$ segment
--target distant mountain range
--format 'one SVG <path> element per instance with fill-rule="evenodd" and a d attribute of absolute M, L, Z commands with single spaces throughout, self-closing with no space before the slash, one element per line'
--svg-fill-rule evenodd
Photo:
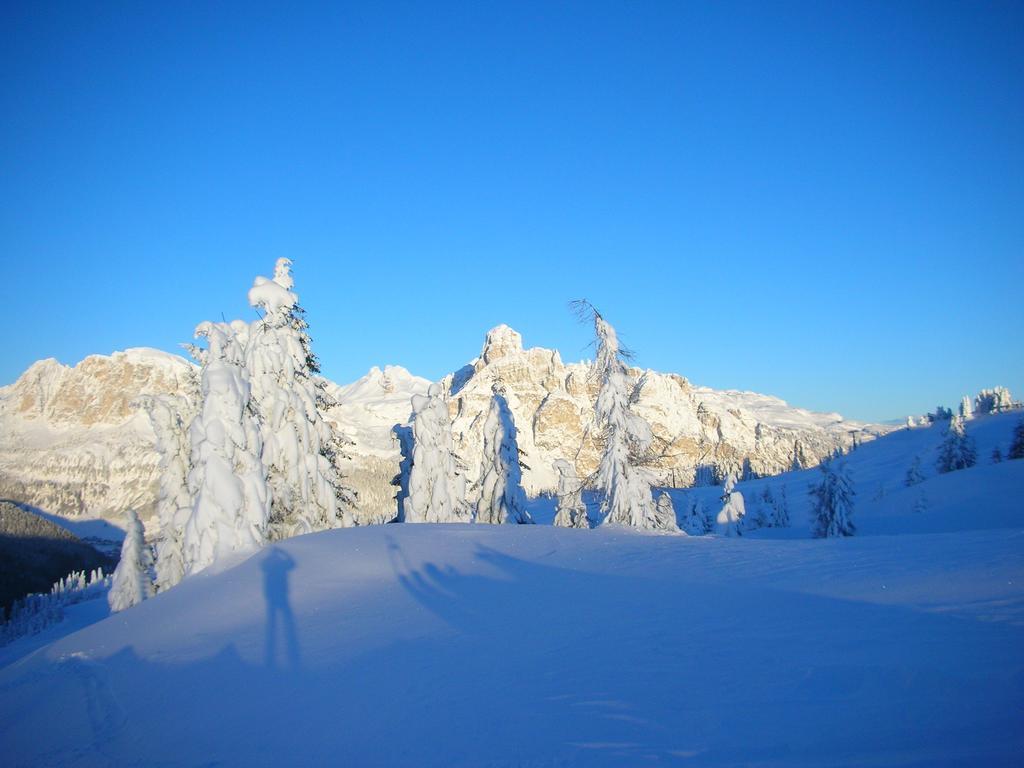
<path fill-rule="evenodd" d="M 13 499 L 65 517 L 90 516 L 118 521 L 126 508 L 135 508 L 145 520 L 153 515 L 159 469 L 154 437 L 146 416 L 131 405 L 141 395 L 173 394 L 189 398 L 197 397 L 197 366 L 179 356 L 146 347 L 91 356 L 71 368 L 52 359 L 36 362 L 12 384 L 0 389 L 0 498 Z M 835 451 L 891 430 L 888 426 L 844 420 L 839 414 L 821 414 L 794 407 L 777 398 L 748 392 L 714 390 L 693 385 L 682 375 L 635 369 L 632 374 L 645 377 L 637 407 L 662 443 L 662 456 L 652 469 L 659 484 L 678 487 L 718 480 L 727 471 L 757 475 L 776 474 L 798 463 L 811 466 Z M 524 455 L 524 485 L 531 495 L 552 491 L 556 485 L 552 462 L 561 457 L 575 462 L 581 477 L 591 473 L 597 462 L 595 436 L 588 430 L 595 388 L 585 363 L 563 363 L 557 351 L 540 348 L 523 349 L 521 335 L 506 325 L 488 331 L 480 355 L 441 380 L 449 398 L 456 447 L 472 486 L 478 474 L 482 424 L 495 380 L 505 387 Z M 348 457 L 340 460 L 345 475 L 360 494 L 359 522 L 383 522 L 394 516 L 394 479 L 401 455 L 392 427 L 409 422 L 411 395 L 425 392 L 430 383 L 398 366 L 386 366 L 344 386 L 328 381 L 327 390 L 337 401 L 328 416 L 349 443 Z"/>

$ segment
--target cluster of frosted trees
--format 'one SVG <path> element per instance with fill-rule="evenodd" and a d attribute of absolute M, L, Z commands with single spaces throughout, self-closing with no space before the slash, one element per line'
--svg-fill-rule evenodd
<path fill-rule="evenodd" d="M 256 277 L 248 301 L 263 314 L 256 322 L 203 322 L 195 331 L 207 344 L 192 351 L 201 364 L 196 405 L 184 398 L 146 397 L 139 404 L 149 416 L 162 455 L 158 512 L 160 532 L 152 559 L 136 515 L 130 512 L 121 565 L 115 573 L 109 599 L 115 611 L 127 607 L 230 554 L 303 533 L 352 524 L 353 494 L 343 486 L 336 468 L 337 439 L 322 414 L 329 403 L 286 258 L 279 259 L 272 279 Z M 667 533 L 740 535 L 749 530 L 790 525 L 785 489 L 765 488 L 748 502 L 736 487 L 736 475 L 727 476 L 716 515 L 695 498 L 678 517 L 666 492 L 654 497 L 650 466 L 658 456 L 651 427 L 635 410 L 645 378 L 633 379 L 614 328 L 591 304 L 578 301 L 576 308 L 594 326 L 597 354 L 590 373 L 597 390 L 593 420 L 602 453 L 592 476 L 580 479 L 572 462 L 562 458 L 553 463 L 558 479 L 555 526 L 584 529 L 591 526 L 582 490 L 592 488 L 600 499 L 600 523 Z M 445 392 L 439 383 L 412 399 L 412 426 L 399 434 L 403 447 L 397 520 L 412 523 L 532 524 L 521 480 L 523 466 L 514 418 L 501 382 L 495 382 L 483 429 L 483 446 L 476 488 L 468 489 L 466 468 L 454 452 L 451 419 Z M 853 486 L 839 454 L 820 465 L 821 480 L 810 487 L 812 532 L 815 536 L 852 536 Z M 1003 387 L 962 400 L 958 416 L 941 406 L 928 420 L 950 420 L 938 463 L 940 473 L 970 467 L 977 459 L 963 423 L 976 415 L 1016 407 Z M 1017 428 L 1009 458 L 1024 457 L 1024 423 Z M 923 481 L 919 458 L 906 474 L 907 486 Z M 806 465 L 799 445 L 795 444 L 792 463 L 794 471 Z"/>
<path fill-rule="evenodd" d="M 572 464 L 562 458 L 555 463 L 559 486 L 555 525 L 573 528 L 590 528 L 582 493 L 584 486 L 594 486 L 600 493 L 603 524 L 621 525 L 666 532 L 678 532 L 675 514 L 667 494 L 655 501 L 652 492 L 652 478 L 644 466 L 650 461 L 654 439 L 650 426 L 633 409 L 644 380 L 632 382 L 614 329 L 594 308 L 587 304 L 581 306 L 593 321 L 599 350 L 591 373 L 599 385 L 594 416 L 603 451 L 597 472 L 592 478 L 579 479 Z M 452 447 L 451 421 L 441 388 L 435 384 L 425 396 L 413 397 L 413 449 L 407 480 L 400 483 L 409 490 L 402 503 L 401 519 L 407 522 L 464 522 L 474 519 L 478 523 L 532 523 L 521 482 L 521 457 L 514 420 L 501 383 L 496 381 L 483 430 L 483 449 L 475 514 L 466 500 L 466 482 Z"/>
<path fill-rule="evenodd" d="M 267 542 L 351 523 L 352 495 L 341 482 L 336 466 L 337 438 L 323 415 L 329 401 L 309 339 L 304 313 L 295 294 L 289 259 L 278 259 L 273 279 L 257 277 L 247 297 L 260 316 L 255 322 L 201 322 L 195 336 L 206 341 L 205 348 L 191 348 L 200 365 L 198 401 L 194 411 L 184 398 L 148 397 L 138 402 L 150 418 L 161 455 L 161 474 L 157 508 L 160 530 L 155 546 L 155 564 L 151 563 L 138 518 L 130 511 L 126 539 L 109 598 L 114 611 L 138 603 L 155 590 L 167 589 L 226 555 L 255 549 Z M 155 583 L 149 582 L 151 570 L 155 572 Z"/>
<path fill-rule="evenodd" d="M 81 602 L 97 598 L 110 589 L 112 580 L 99 568 L 87 574 L 83 571 L 76 571 L 54 583 L 49 593 L 31 594 L 13 603 L 4 622 L 4 612 L 0 608 L 0 647 L 20 637 L 36 634 L 64 619 L 64 608 Z"/>

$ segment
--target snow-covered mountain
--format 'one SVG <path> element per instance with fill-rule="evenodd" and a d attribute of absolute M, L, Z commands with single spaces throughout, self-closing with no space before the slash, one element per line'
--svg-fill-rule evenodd
<path fill-rule="evenodd" d="M 681 488 L 705 481 L 718 481 L 729 471 L 750 475 L 773 475 L 791 468 L 795 451 L 804 466 L 813 465 L 839 448 L 848 448 L 854 441 L 864 442 L 888 431 L 888 427 L 844 420 L 838 413 L 821 414 L 794 407 L 777 398 L 748 392 L 720 391 L 694 386 L 682 375 L 632 369 L 633 376 L 644 380 L 637 408 L 662 443 L 662 458 L 654 467 L 659 484 Z M 488 332 L 480 356 L 443 380 L 449 393 L 456 449 L 467 465 L 470 481 L 477 479 L 483 422 L 490 404 L 492 383 L 502 383 L 519 432 L 519 447 L 525 454 L 524 486 L 530 494 L 553 491 L 558 483 L 552 463 L 560 458 L 575 463 L 580 478 L 593 473 L 599 458 L 596 436 L 589 430 L 596 391 L 585 363 L 564 363 L 556 350 L 523 347 L 521 335 L 504 324 Z"/>
<path fill-rule="evenodd" d="M 87 358 L 72 368 L 51 359 L 35 363 L 13 384 L 0 389 L 0 495 L 63 516 L 103 517 L 118 520 L 125 509 L 135 508 L 145 520 L 153 514 L 159 470 L 152 429 L 145 415 L 131 406 L 140 395 L 172 394 L 194 399 L 197 390 L 196 367 L 180 356 L 142 348 Z M 694 386 L 682 375 L 634 370 L 645 377 L 639 408 L 666 446 L 656 473 L 664 485 L 683 486 L 733 470 L 774 474 L 791 466 L 795 446 L 804 463 L 812 464 L 855 438 L 867 440 L 889 428 L 844 420 L 837 414 L 819 414 L 792 407 L 776 398 L 744 392 L 723 392 Z M 523 347 L 520 335 L 505 325 L 487 332 L 481 355 L 443 380 L 453 417 L 456 448 L 471 480 L 478 475 L 482 425 L 491 399 L 491 383 L 498 379 L 504 385 L 525 454 L 524 486 L 532 494 L 555 490 L 556 482 L 552 462 L 563 457 L 575 463 L 581 477 L 593 470 L 597 456 L 593 435 L 588 434 L 594 392 L 584 363 L 563 364 L 558 351 Z M 392 480 L 399 471 L 400 449 L 392 428 L 409 422 L 411 396 L 424 393 L 430 382 L 398 366 L 387 366 L 343 387 L 328 381 L 327 392 L 337 400 L 328 417 L 350 443 L 341 469 L 361 497 L 356 519 L 361 522 L 383 522 L 394 516 Z"/>
<path fill-rule="evenodd" d="M 134 348 L 107 356 L 91 355 L 72 368 L 49 358 L 33 364 L 15 383 L 0 389 L 0 497 L 27 504 L 58 515 L 120 518 L 121 512 L 132 507 L 145 517 L 152 513 L 155 500 L 159 458 L 153 447 L 155 439 L 147 417 L 131 405 L 141 395 L 177 394 L 196 397 L 196 367 L 179 356 L 148 348 Z"/>

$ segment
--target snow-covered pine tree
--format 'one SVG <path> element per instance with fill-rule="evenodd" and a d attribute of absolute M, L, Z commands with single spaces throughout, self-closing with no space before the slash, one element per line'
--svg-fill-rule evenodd
<path fill-rule="evenodd" d="M 812 497 L 811 530 L 813 536 L 818 538 L 854 535 L 856 528 L 852 521 L 853 501 L 855 495 L 847 468 L 844 461 L 830 460 L 819 465 L 822 475 L 821 483 L 810 485 L 810 493 Z"/>
<path fill-rule="evenodd" d="M 905 476 L 905 485 L 909 487 L 921 483 L 925 479 L 922 472 L 920 456 L 915 456 Z"/>
<path fill-rule="evenodd" d="M 526 497 L 521 484 L 522 471 L 515 424 L 505 396 L 505 388 L 496 381 L 492 386 L 491 404 L 483 428 L 483 442 L 482 465 L 480 476 L 480 497 L 477 505 L 476 522 L 492 524 L 514 523 L 532 525 L 533 521 L 526 508 Z"/>
<path fill-rule="evenodd" d="M 1024 418 L 1021 418 L 1015 426 L 1013 436 L 1007 457 L 1012 460 L 1020 459 L 1024 458 Z"/>
<path fill-rule="evenodd" d="M 762 494 L 760 497 L 755 495 L 752 500 L 753 501 L 752 508 L 745 511 L 742 522 L 744 531 L 750 531 L 771 526 L 771 507 L 766 503 Z"/>
<path fill-rule="evenodd" d="M 799 440 L 795 440 L 790 467 L 790 471 L 801 471 L 805 466 L 805 462 L 802 449 Z"/>
<path fill-rule="evenodd" d="M 698 498 L 686 504 L 686 511 L 683 515 L 682 529 L 688 536 L 702 536 L 711 532 L 714 528 L 715 524 L 710 515 L 705 509 Z"/>
<path fill-rule="evenodd" d="M 134 510 L 128 510 L 126 514 L 126 535 L 122 546 L 120 560 L 113 574 L 108 600 L 111 611 L 118 612 L 131 607 L 152 596 L 153 586 L 150 570 L 153 564 L 152 554 L 145 542 L 142 524 Z"/>
<path fill-rule="evenodd" d="M 773 508 L 771 527 L 784 528 L 790 526 L 790 518 L 786 488 L 783 484 L 780 488 L 778 496 L 771 499 L 771 504 Z M 770 488 L 766 490 L 770 492 Z"/>
<path fill-rule="evenodd" d="M 454 452 L 449 410 L 439 383 L 434 383 L 429 387 L 427 395 L 413 395 L 412 400 L 412 422 L 413 438 L 412 463 L 408 483 L 408 496 L 403 503 L 404 523 L 458 523 L 471 521 L 471 512 L 465 498 L 465 480 Z"/>
<path fill-rule="evenodd" d="M 644 377 L 634 384 L 631 380 L 615 330 L 592 305 L 585 301 L 578 301 L 573 304 L 581 318 L 593 320 L 596 334 L 597 352 L 591 374 L 600 385 L 595 405 L 595 419 L 602 451 L 595 482 L 603 495 L 601 507 L 603 515 L 602 524 L 618 524 L 644 529 L 678 533 L 676 522 L 659 516 L 652 493 L 651 480 L 643 465 L 650 460 L 654 438 L 650 425 L 633 410 L 644 382 Z"/>
<path fill-rule="evenodd" d="M 1003 457 L 1000 449 L 1001 448 L 997 447 L 993 449 L 991 456 L 991 463 L 995 464 L 1003 462 Z"/>
<path fill-rule="evenodd" d="M 411 472 L 414 444 L 412 427 L 401 424 L 395 424 L 392 428 L 392 435 L 400 451 L 399 471 L 391 481 L 391 485 L 397 488 L 395 496 L 397 509 L 396 520 L 400 522 L 405 520 L 405 503 L 409 495 L 409 481 Z"/>
<path fill-rule="evenodd" d="M 992 389 L 982 389 L 975 398 L 974 405 L 974 411 L 979 414 L 996 413 L 1011 409 L 1014 405 L 1010 391 L 1005 387 L 999 386 Z"/>
<path fill-rule="evenodd" d="M 659 530 L 679 530 L 676 520 L 676 516 L 673 504 L 670 496 L 666 491 L 662 491 L 658 496 L 656 502 L 656 512 Z"/>
<path fill-rule="evenodd" d="M 742 536 L 743 521 L 745 516 L 745 505 L 743 495 L 735 489 L 736 481 L 735 475 L 731 473 L 726 478 L 721 498 L 723 505 L 717 516 L 716 521 L 721 534 L 727 536 Z"/>
<path fill-rule="evenodd" d="M 354 493 L 343 485 L 335 461 L 339 445 L 335 432 L 325 418 L 325 412 L 331 401 L 319 372 L 319 363 L 312 350 L 305 313 L 292 289 L 291 261 L 281 257 L 276 263 L 273 280 L 258 276 L 248 294 L 250 305 L 263 311 L 263 317 L 251 325 L 246 353 L 246 365 L 250 374 L 253 404 L 258 414 L 262 441 L 262 461 L 268 473 L 268 484 L 271 490 L 271 511 L 268 526 L 269 539 L 275 540 L 352 523 L 351 508 L 354 503 Z"/>
<path fill-rule="evenodd" d="M 183 531 L 182 554 L 185 574 L 190 575 L 202 570 L 224 555 L 257 548 L 266 542 L 270 503 L 266 471 L 260 457 L 262 448 L 257 418 L 251 407 L 249 375 L 244 363 L 244 347 L 248 331 L 248 324 L 237 321 L 231 324 L 204 322 L 196 328 L 196 337 L 206 337 L 208 345 L 200 375 L 200 408 L 189 429 L 191 452 L 188 480 L 193 506 Z"/>
<path fill-rule="evenodd" d="M 941 474 L 968 468 L 974 466 L 976 462 L 976 452 L 973 439 L 966 434 L 963 417 L 955 416 L 951 418 L 946 437 L 941 447 L 937 467 Z"/>
<path fill-rule="evenodd" d="M 589 521 L 587 515 L 587 510 L 582 498 L 582 482 L 578 477 L 573 465 L 565 459 L 558 459 L 553 462 L 553 466 L 558 475 L 557 507 L 554 522 L 555 526 L 583 529 L 589 529 Z"/>
<path fill-rule="evenodd" d="M 959 408 L 959 416 L 965 421 L 973 418 L 973 410 L 971 398 L 965 395 L 962 398 Z"/>
<path fill-rule="evenodd" d="M 156 510 L 159 523 L 159 534 L 156 542 L 155 587 L 157 591 L 166 590 L 180 582 L 185 573 L 182 545 L 183 531 L 192 510 L 192 498 L 187 484 L 190 461 L 189 427 L 195 415 L 194 406 L 189 398 L 175 395 L 142 396 L 136 402 L 147 414 L 156 438 L 156 447 L 160 454 L 160 476 Z"/>
<path fill-rule="evenodd" d="M 906 429 L 913 429 L 916 425 L 915 421 L 913 416 L 908 416 L 906 420 Z"/>

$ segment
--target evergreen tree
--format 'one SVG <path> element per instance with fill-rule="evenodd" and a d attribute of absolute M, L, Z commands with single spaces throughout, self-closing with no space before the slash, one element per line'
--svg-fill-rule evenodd
<path fill-rule="evenodd" d="M 412 464 L 408 480 L 409 493 L 403 505 L 405 523 L 454 523 L 471 521 L 471 513 L 465 498 L 465 478 L 461 471 L 453 449 L 450 414 L 440 384 L 434 383 L 429 387 L 427 395 L 414 395 L 412 399 L 413 421 L 413 441 Z"/>
<path fill-rule="evenodd" d="M 1015 426 L 1011 445 L 1008 454 L 1008 458 L 1012 460 L 1020 459 L 1024 458 L 1024 417 Z"/>
<path fill-rule="evenodd" d="M 615 330 L 591 304 L 577 301 L 575 306 L 582 317 L 591 318 L 594 322 L 597 344 L 597 353 L 592 372 L 599 385 L 595 408 L 596 423 L 600 431 L 601 456 L 596 477 L 596 484 L 603 494 L 602 502 L 603 524 L 619 524 L 643 529 L 679 532 L 675 521 L 659 516 L 652 494 L 651 479 L 643 466 L 651 460 L 654 437 L 649 424 L 633 410 L 645 380 L 632 383 Z"/>
<path fill-rule="evenodd" d="M 678 530 L 674 508 L 670 495 L 666 491 L 662 491 L 659 495 L 656 502 L 657 529 L 661 530 Z"/>
<path fill-rule="evenodd" d="M 752 508 L 744 513 L 743 520 L 743 527 L 745 531 L 750 531 L 771 526 L 771 508 L 764 498 L 764 492 L 759 496 L 755 495 L 752 500 L 753 501 Z"/>
<path fill-rule="evenodd" d="M 692 536 L 697 536 L 704 535 L 711 532 L 714 526 L 713 522 L 709 514 L 705 510 L 703 505 L 699 498 L 695 498 L 692 502 L 688 503 L 683 518 L 681 527 L 684 532 Z"/>
<path fill-rule="evenodd" d="M 974 466 L 976 462 L 976 453 L 973 439 L 966 434 L 963 420 L 959 415 L 951 418 L 946 437 L 940 449 L 940 454 L 937 464 L 938 472 L 945 473 L 968 468 Z"/>
<path fill-rule="evenodd" d="M 1003 457 L 1000 449 L 997 447 L 993 449 L 991 456 L 991 462 L 995 464 L 1003 462 Z"/>
<path fill-rule="evenodd" d="M 521 483 L 521 469 L 516 428 L 505 397 L 505 389 L 496 382 L 492 387 L 492 399 L 483 430 L 483 465 L 481 473 L 481 493 L 477 506 L 476 522 L 496 524 L 508 523 L 529 524 L 534 523 L 526 508 L 526 498 Z"/>
<path fill-rule="evenodd" d="M 921 463 L 920 456 L 915 456 L 905 476 L 905 485 L 909 487 L 920 483 L 924 481 L 924 477 L 921 468 Z"/>
<path fill-rule="evenodd" d="M 559 459 L 552 463 L 559 476 L 556 515 L 553 522 L 555 526 L 583 529 L 590 529 L 586 507 L 582 499 L 582 483 L 578 477 L 573 466 L 566 459 Z"/>
<path fill-rule="evenodd" d="M 131 607 L 152 596 L 153 586 L 150 573 L 153 563 L 152 555 L 149 548 L 145 543 L 142 524 L 134 510 L 129 510 L 126 514 L 127 521 L 125 538 L 122 547 L 120 560 L 114 572 L 108 599 L 111 611 L 118 612 Z"/>
<path fill-rule="evenodd" d="M 790 468 L 790 471 L 797 471 L 802 470 L 805 466 L 805 462 L 799 440 L 795 440 Z"/>
<path fill-rule="evenodd" d="M 193 505 L 182 535 L 182 556 L 186 576 L 200 571 L 222 556 L 235 552 L 256 549 L 266 541 L 270 502 L 267 474 L 260 457 L 262 445 L 256 415 L 251 408 L 249 374 L 243 362 L 248 325 L 237 320 L 233 325 L 206 322 L 197 327 L 195 336 L 207 338 L 208 346 L 200 376 L 200 408 L 190 427 L 189 436 L 191 452 L 188 482 Z"/>
<path fill-rule="evenodd" d="M 960 418 L 966 421 L 973 418 L 973 410 L 971 400 L 968 396 L 964 395 L 962 398 L 959 410 Z"/>
<path fill-rule="evenodd" d="M 723 506 L 718 514 L 716 521 L 721 533 L 726 536 L 742 536 L 743 522 L 745 515 L 745 506 L 744 499 L 741 493 L 735 490 L 736 479 L 731 472 L 726 479 L 721 498 Z"/>
<path fill-rule="evenodd" d="M 812 535 L 818 538 L 840 536 L 852 536 L 856 530 L 852 521 L 853 501 L 855 495 L 845 462 L 839 461 L 827 461 L 820 465 L 822 476 L 820 483 L 811 485 L 810 492 L 812 499 L 811 527 Z"/>
<path fill-rule="evenodd" d="M 786 488 L 784 485 L 780 487 L 779 493 L 777 498 L 772 498 L 771 502 L 774 512 L 771 525 L 772 527 L 783 528 L 790 526 L 790 518 Z M 771 489 L 768 489 L 769 494 Z"/>
<path fill-rule="evenodd" d="M 268 530 L 271 541 L 351 523 L 354 494 L 343 485 L 336 464 L 339 441 L 324 415 L 332 401 L 319 374 L 319 363 L 313 351 L 304 312 L 295 293 L 290 260 L 282 258 L 276 261 L 274 279 L 256 278 L 248 296 L 251 305 L 263 311 L 263 317 L 251 325 L 246 353 L 246 364 L 250 374 L 253 404 L 258 415 L 262 440 L 262 461 L 267 471 L 268 484 L 271 490 L 271 510 Z"/>
<path fill-rule="evenodd" d="M 160 477 L 156 509 L 159 522 L 159 536 L 156 542 L 155 589 L 163 591 L 177 584 L 186 575 L 182 547 L 183 530 L 191 513 L 192 499 L 188 486 L 190 463 L 189 425 L 194 417 L 194 407 L 188 398 L 174 395 L 144 396 L 136 402 L 146 412 L 155 435 L 157 448 L 160 454 Z"/>

